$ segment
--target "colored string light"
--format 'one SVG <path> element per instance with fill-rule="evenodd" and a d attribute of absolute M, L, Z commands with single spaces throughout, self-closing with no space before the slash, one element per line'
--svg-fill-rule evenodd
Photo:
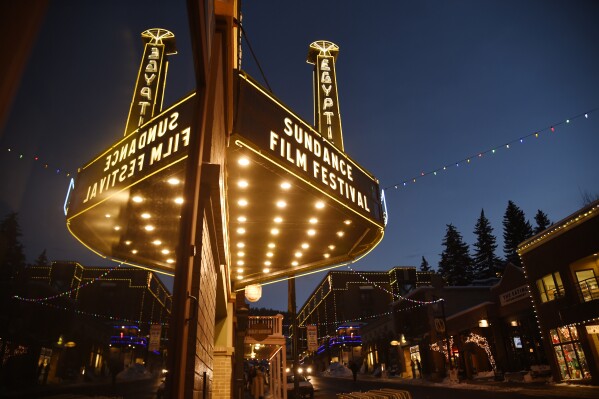
<path fill-rule="evenodd" d="M 88 286 L 105 277 L 113 271 L 118 268 L 122 266 L 122 262 L 116 266 L 107 270 L 106 272 L 88 282 L 84 283 L 77 287 L 54 295 L 42 298 L 26 298 L 16 295 L 13 296 L 13 298 L 26 302 L 43 302 L 54 299 L 67 296 L 75 292 L 77 292 L 81 289 Z"/>
<path fill-rule="evenodd" d="M 399 299 L 418 304 L 425 305 L 437 303 L 445 300 L 442 298 L 430 301 L 424 301 L 416 300 L 403 296 L 399 294 L 395 294 L 383 287 L 374 282 L 372 282 L 369 280 L 359 272 L 353 269 L 348 265 L 348 269 L 362 278 L 363 280 L 384 291 L 391 295 L 394 300 Z"/>
<path fill-rule="evenodd" d="M 15 154 L 18 160 L 22 160 L 33 159 L 37 165 L 38 164 L 45 169 L 50 170 L 54 172 L 58 175 L 63 175 L 66 177 L 71 177 L 71 172 L 64 171 L 61 167 L 51 166 L 47 163 L 40 163 L 40 157 L 36 155 L 31 158 L 29 156 L 25 156 L 24 153 L 15 151 L 13 148 L 8 147 L 2 150 L 2 152 L 5 153 Z"/>
<path fill-rule="evenodd" d="M 45 302 L 33 301 L 29 302 L 38 305 L 46 306 L 54 309 L 64 311 L 69 311 L 81 315 L 88 316 L 105 319 L 107 320 L 133 324 L 146 324 L 150 325 L 155 324 L 159 324 L 163 326 L 168 326 L 168 322 L 158 322 L 128 319 L 115 316 L 106 315 L 95 313 L 82 311 L 74 308 L 63 307 L 53 304 Z"/>
<path fill-rule="evenodd" d="M 557 127 L 570 123 L 577 119 L 582 118 L 588 119 L 590 114 L 599 111 L 599 108 L 595 108 L 584 113 L 582 113 L 564 120 L 560 122 L 553 124 L 546 128 L 538 130 L 526 135 L 513 140 L 509 142 L 483 151 L 479 151 L 477 155 L 473 155 L 444 166 L 440 168 L 427 172 L 421 171 L 418 177 L 420 178 L 431 175 L 437 176 L 438 172 L 445 171 L 453 166 L 458 167 L 464 163 L 469 164 L 473 158 L 484 158 L 484 154 L 493 154 L 502 149 L 511 149 L 510 145 L 516 144 L 518 143 L 523 144 L 527 138 L 532 137 L 539 138 L 542 133 L 555 133 Z M 402 187 L 406 187 L 408 182 L 416 183 L 416 177 L 412 177 L 401 182 L 387 187 L 382 190 L 386 190 L 391 188 L 398 189 Z"/>

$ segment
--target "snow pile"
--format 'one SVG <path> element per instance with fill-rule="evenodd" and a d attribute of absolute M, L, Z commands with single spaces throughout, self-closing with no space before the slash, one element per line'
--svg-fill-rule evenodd
<path fill-rule="evenodd" d="M 117 374 L 117 379 L 122 380 L 134 380 L 150 378 L 153 377 L 151 373 L 147 371 L 143 365 L 135 363 L 136 364 L 132 364 L 124 370 Z"/>
<path fill-rule="evenodd" d="M 339 377 L 350 377 L 352 376 L 352 372 L 350 369 L 343 365 L 337 362 L 332 362 L 329 366 L 324 372 L 323 374 L 326 376 Z"/>

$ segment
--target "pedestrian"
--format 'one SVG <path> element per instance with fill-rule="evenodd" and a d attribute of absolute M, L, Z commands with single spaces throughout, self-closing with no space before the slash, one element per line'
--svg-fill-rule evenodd
<path fill-rule="evenodd" d="M 44 367 L 44 372 L 42 384 L 43 383 L 44 386 L 47 382 L 47 380 L 49 375 L 50 369 L 50 362 L 48 361 Z"/>
<path fill-rule="evenodd" d="M 264 374 L 260 367 L 256 367 L 256 373 L 252 380 L 252 396 L 256 399 L 260 399 L 264 398 L 265 384 Z"/>
<path fill-rule="evenodd" d="M 422 378 L 421 369 L 421 364 L 419 360 L 417 358 L 416 360 L 416 366 L 418 373 L 418 377 L 421 378 Z"/>
<path fill-rule="evenodd" d="M 357 381 L 357 374 L 359 366 L 353 360 L 349 362 L 349 367 L 352 372 L 353 380 L 354 382 Z"/>
<path fill-rule="evenodd" d="M 412 359 L 411 363 L 412 375 L 413 379 L 417 378 L 416 377 L 416 365 L 414 359 Z"/>

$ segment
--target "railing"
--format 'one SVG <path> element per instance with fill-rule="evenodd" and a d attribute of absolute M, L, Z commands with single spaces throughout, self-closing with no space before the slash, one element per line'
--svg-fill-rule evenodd
<path fill-rule="evenodd" d="M 252 327 L 256 326 L 265 327 L 271 330 L 273 335 L 282 335 L 283 333 L 282 327 L 283 323 L 283 316 L 279 314 L 275 316 L 248 316 L 248 329 L 252 329 Z"/>
<path fill-rule="evenodd" d="M 584 280 L 579 281 L 578 290 L 580 298 L 584 302 L 588 302 L 594 300 L 599 299 L 599 278 L 595 276 Z"/>

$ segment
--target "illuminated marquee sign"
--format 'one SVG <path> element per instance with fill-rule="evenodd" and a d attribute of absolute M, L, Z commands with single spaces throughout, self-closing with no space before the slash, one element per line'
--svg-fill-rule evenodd
<path fill-rule="evenodd" d="M 192 126 L 192 118 L 195 105 L 195 94 L 193 94 L 163 112 L 131 134 L 123 138 L 84 167 L 79 173 L 70 201 L 68 211 L 68 219 L 104 201 L 120 191 L 169 166 L 184 159 L 188 153 L 188 148 Z"/>
<path fill-rule="evenodd" d="M 246 146 L 325 193 L 334 198 L 341 203 L 380 225 L 383 220 L 377 181 L 341 151 L 324 138 L 310 126 L 290 111 L 281 103 L 244 75 L 240 75 L 238 113 L 234 132 L 240 136 L 239 144 Z"/>
<path fill-rule="evenodd" d="M 307 62 L 315 65 L 314 80 L 315 110 L 316 130 L 318 131 L 338 148 L 343 151 L 344 149 L 338 98 L 335 68 L 335 63 L 339 50 L 338 46 L 330 42 L 321 40 L 311 43 L 308 56 Z"/>
<path fill-rule="evenodd" d="M 170 32 L 164 29 L 155 28 L 147 30 L 142 33 L 142 38 L 145 43 L 144 51 L 133 96 L 128 119 L 125 131 L 125 135 L 129 134 L 145 123 L 157 113 L 161 110 L 163 95 L 165 84 L 168 61 L 165 55 L 176 54 L 174 47 L 174 35 Z"/>

